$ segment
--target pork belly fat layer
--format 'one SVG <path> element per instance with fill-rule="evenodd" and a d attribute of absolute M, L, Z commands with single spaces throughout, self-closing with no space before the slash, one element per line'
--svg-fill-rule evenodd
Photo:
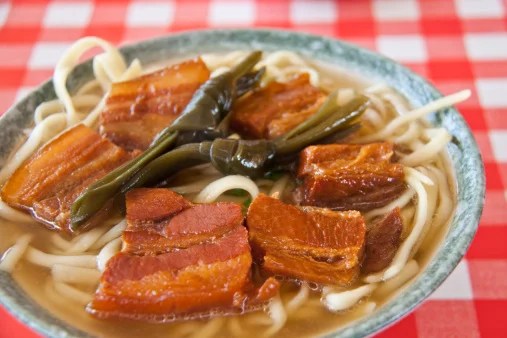
<path fill-rule="evenodd" d="M 335 210 L 357 210 L 364 211 L 384 206 L 396 198 L 406 189 L 403 167 L 400 163 L 392 163 L 393 147 L 391 143 L 384 142 L 363 145 L 347 144 L 336 144 L 309 146 L 300 153 L 298 176 L 304 183 L 295 191 L 295 200 L 300 204 L 331 208 Z"/>
<path fill-rule="evenodd" d="M 255 253 L 255 257 L 259 260 L 264 270 L 270 274 L 277 275 L 319 283 L 337 285 L 348 285 L 354 282 L 359 272 L 359 266 L 362 259 L 366 229 L 363 217 L 356 211 L 336 212 L 325 209 L 310 207 L 301 208 L 286 204 L 277 199 L 261 194 L 250 205 L 247 215 L 247 224 L 249 231 L 249 237 Z"/>
<path fill-rule="evenodd" d="M 126 149 L 137 149 L 146 150 L 156 134 L 171 123 L 179 116 L 190 100 L 195 92 L 209 77 L 210 73 L 203 61 L 199 58 L 180 63 L 126 82 L 114 83 L 107 99 L 106 106 L 100 117 L 100 129 L 102 134 L 116 144 Z"/>
<path fill-rule="evenodd" d="M 361 270 L 365 273 L 372 273 L 380 271 L 388 267 L 392 261 L 401 244 L 401 236 L 403 229 L 403 222 L 401 217 L 399 208 L 395 208 L 389 213 L 371 226 L 368 230 L 366 235 L 365 258 Z"/>
<path fill-rule="evenodd" d="M 16 170 L 3 187 L 1 193 L 2 199 L 11 206 L 20 209 L 28 210 L 39 220 L 43 222 L 51 229 L 58 230 L 70 233 L 70 207 L 75 200 L 88 186 L 133 157 L 133 155 L 118 147 L 106 139 L 101 138 L 99 134 L 84 125 L 77 125 L 57 137 L 36 152 Z"/>
<path fill-rule="evenodd" d="M 265 87 L 257 90 L 237 102 L 233 108 L 231 126 L 245 137 L 258 139 L 261 138 L 273 139 L 291 130 L 311 116 L 317 111 L 325 99 L 325 94 L 319 89 L 311 85 L 309 81 L 309 75 L 304 73 L 285 83 L 280 83 L 275 81 L 271 82 Z"/>
<path fill-rule="evenodd" d="M 194 204 L 168 189 L 151 189 L 141 188 L 127 193 L 127 228 L 123 236 L 127 247 L 108 262 L 99 287 L 92 302 L 87 309 L 90 313 L 101 318 L 115 317 L 151 321 L 166 321 L 218 314 L 224 315 L 240 313 L 260 306 L 276 295 L 280 285 L 275 279 L 269 279 L 258 289 L 250 280 L 252 260 L 246 227 L 242 226 L 243 218 L 240 206 L 232 203 Z"/>

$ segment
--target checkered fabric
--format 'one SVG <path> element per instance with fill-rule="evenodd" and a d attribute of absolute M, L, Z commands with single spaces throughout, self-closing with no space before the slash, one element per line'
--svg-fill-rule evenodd
<path fill-rule="evenodd" d="M 7 2 L 0 0 L 0 114 L 32 88 L 50 77 L 57 59 L 72 42 L 83 36 L 96 35 L 118 44 L 185 30 L 215 27 L 273 27 L 313 33 L 342 39 L 380 52 L 401 62 L 432 81 L 444 94 L 467 88 L 473 89 L 473 98 L 458 106 L 474 133 L 482 152 L 487 178 L 486 204 L 478 233 L 466 257 L 448 279 L 423 305 L 399 322 L 382 332 L 377 337 L 507 337 L 507 49 L 507 0 L 467 0 L 445 1 L 434 0 L 302 1 L 277 0 L 239 1 L 213 0 L 183 1 L 19 1 Z M 35 337 L 39 336 L 15 320 L 4 310 L 0 308 L 0 337 Z"/>

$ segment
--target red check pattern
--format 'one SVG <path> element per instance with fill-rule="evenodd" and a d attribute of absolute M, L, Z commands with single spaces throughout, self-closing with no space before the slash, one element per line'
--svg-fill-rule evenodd
<path fill-rule="evenodd" d="M 467 0 L 445 1 L 434 0 L 298 1 L 281 0 L 233 1 L 229 0 L 165 1 L 18 1 L 7 2 L 0 0 L 0 112 L 4 111 L 29 90 L 51 76 L 53 66 L 61 53 L 73 41 L 85 35 L 96 35 L 118 44 L 186 30 L 214 27 L 272 27 L 312 33 L 338 38 L 378 51 L 398 60 L 432 81 L 444 94 L 470 87 L 474 97 L 458 106 L 474 133 L 482 152 L 487 176 L 486 204 L 478 233 L 464 260 L 436 293 L 413 313 L 376 336 L 379 337 L 507 337 L 507 75 L 507 0 Z M 0 308 L 0 337 L 39 337 L 16 320 Z"/>

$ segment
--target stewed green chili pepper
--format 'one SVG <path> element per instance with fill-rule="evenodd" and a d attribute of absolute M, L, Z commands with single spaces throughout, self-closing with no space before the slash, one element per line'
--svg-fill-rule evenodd
<path fill-rule="evenodd" d="M 181 169 L 198 164 L 209 162 L 217 169 L 225 175 L 238 174 L 256 178 L 262 176 L 277 166 L 277 162 L 281 157 L 296 153 L 309 145 L 314 144 L 325 138 L 354 126 L 356 121 L 368 106 L 368 98 L 360 96 L 352 100 L 343 107 L 337 105 L 335 96 L 331 95 L 323 106 L 316 114 L 325 115 L 308 128 L 300 129 L 301 133 L 293 133 L 292 137 L 282 136 L 274 140 L 255 140 L 217 139 L 196 144 L 189 144 L 175 149 L 159 157 L 151 162 L 134 176 L 124 187 L 122 193 L 137 187 L 153 185 L 169 177 Z M 326 110 L 325 114 L 321 112 L 324 108 Z M 331 105 L 335 109 L 330 109 Z"/>
<path fill-rule="evenodd" d="M 274 140 L 279 155 L 284 155 L 296 152 L 306 146 L 344 130 L 350 127 L 362 114 L 366 108 L 368 100 L 365 96 L 358 96 L 343 106 L 338 106 L 336 100 L 336 95 L 331 94 L 321 108 L 313 117 L 318 116 L 312 121 L 308 120 L 309 124 L 306 126 L 302 126 L 306 123 L 301 124 L 302 128 L 297 133 L 293 133 L 288 137 L 283 135 L 279 138 Z"/>
<path fill-rule="evenodd" d="M 228 119 L 223 120 L 229 112 L 236 97 L 243 94 L 255 86 L 262 76 L 263 70 L 249 73 L 261 58 L 263 52 L 255 51 L 250 54 L 231 70 L 208 80 L 198 89 L 178 119 L 159 133 L 147 150 L 131 161 L 117 168 L 90 186 L 76 199 L 71 208 L 71 229 L 76 230 L 97 212 L 111 199 L 119 193 L 125 191 L 122 187 L 142 168 L 172 147 L 179 145 L 213 139 L 226 135 L 228 127 Z"/>

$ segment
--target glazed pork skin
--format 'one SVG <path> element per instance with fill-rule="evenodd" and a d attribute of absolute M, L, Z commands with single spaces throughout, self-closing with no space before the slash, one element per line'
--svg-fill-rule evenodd
<path fill-rule="evenodd" d="M 87 308 L 88 312 L 100 318 L 122 318 L 157 322 L 161 322 L 205 316 L 237 314 L 260 307 L 279 292 L 279 283 L 273 278 L 267 279 L 259 289 L 250 280 L 252 261 L 247 231 L 244 225 L 240 206 L 233 203 L 192 204 L 179 195 L 167 189 L 158 188 L 150 189 L 143 188 L 130 191 L 127 195 L 127 228 L 123 237 L 131 240 L 137 236 L 136 242 L 126 242 L 126 248 L 109 260 L 94 298 Z M 156 249 L 150 248 L 150 243 L 154 243 Z"/>
<path fill-rule="evenodd" d="M 386 142 L 361 145 L 357 144 L 334 144 L 310 146 L 306 148 L 300 153 L 299 166 L 297 176 L 303 183 L 295 192 L 295 199 L 299 204 L 331 208 L 335 210 L 356 210 L 365 211 L 384 206 L 399 196 L 407 188 L 404 179 L 404 170 L 402 164 L 392 162 L 393 150 L 393 144 Z"/>
<path fill-rule="evenodd" d="M 80 124 L 66 131 L 38 150 L 17 169 L 5 184 L 1 191 L 2 200 L 14 208 L 30 211 L 35 218 L 44 223 L 50 230 L 56 230 L 66 233 L 72 233 L 70 226 L 70 209 L 72 204 L 81 193 L 90 185 L 120 165 L 133 158 L 135 154 L 126 151 L 116 146 L 106 139 L 101 138 L 99 134 L 87 127 Z M 101 217 L 100 213 L 82 228 L 88 228 Z"/>
<path fill-rule="evenodd" d="M 263 138 L 272 139 L 282 135 L 291 130 L 311 116 L 319 109 L 325 99 L 325 94 L 319 89 L 311 85 L 309 81 L 309 75 L 305 73 L 299 75 L 293 79 L 285 83 L 281 83 L 274 81 L 239 100 L 233 107 L 231 122 L 231 126 L 244 137 L 256 139 Z"/>
<path fill-rule="evenodd" d="M 157 133 L 170 124 L 180 115 L 196 91 L 209 78 L 210 73 L 203 61 L 197 58 L 136 78 L 132 80 L 113 84 L 104 109 L 100 116 L 100 128 L 101 134 L 123 148 L 131 150 L 135 149 L 146 150 Z"/>
<path fill-rule="evenodd" d="M 254 252 L 254 256 L 260 263 L 264 271 L 272 275 L 278 275 L 292 279 L 309 281 L 321 284 L 345 286 L 352 284 L 358 276 L 363 254 L 366 228 L 363 217 L 356 211 L 336 212 L 326 209 L 307 207 L 302 208 L 284 203 L 277 199 L 261 194 L 250 205 L 247 215 L 247 226 L 249 230 L 249 238 Z"/>

